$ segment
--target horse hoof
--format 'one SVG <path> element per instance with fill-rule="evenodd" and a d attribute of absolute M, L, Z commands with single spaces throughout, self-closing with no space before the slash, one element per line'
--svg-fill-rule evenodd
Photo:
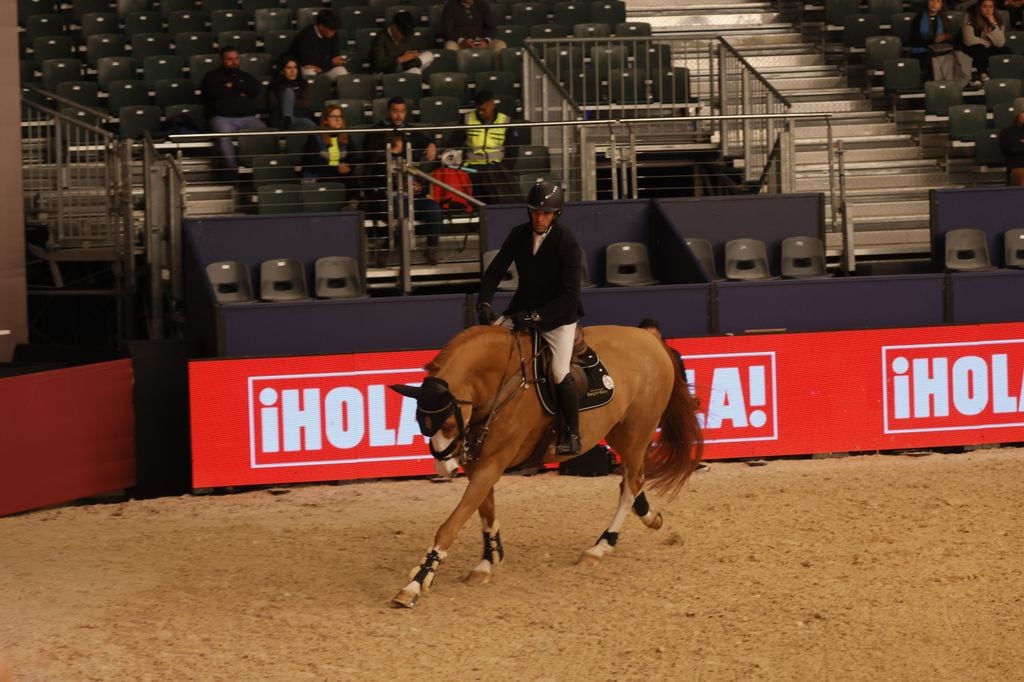
<path fill-rule="evenodd" d="M 404 589 L 392 598 L 391 603 L 394 607 L 412 608 L 416 605 L 419 595 L 413 592 Z"/>
<path fill-rule="evenodd" d="M 482 571 L 471 571 L 465 576 L 464 581 L 465 585 L 474 586 L 486 584 L 490 582 L 491 576 L 490 572 Z"/>
<path fill-rule="evenodd" d="M 600 557 L 585 551 L 583 551 L 578 559 L 576 563 L 580 566 L 589 567 L 598 565 L 601 561 Z"/>
<path fill-rule="evenodd" d="M 659 511 L 655 516 L 648 528 L 655 530 L 662 528 L 663 524 L 663 517 Z"/>

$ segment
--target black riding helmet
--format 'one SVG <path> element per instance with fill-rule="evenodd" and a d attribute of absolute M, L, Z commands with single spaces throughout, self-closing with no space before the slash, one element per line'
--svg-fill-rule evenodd
<path fill-rule="evenodd" d="M 556 217 L 561 214 L 564 207 L 565 201 L 564 192 L 558 184 L 545 180 L 536 183 L 531 189 L 527 197 L 528 208 L 532 210 L 537 210 L 556 213 Z"/>

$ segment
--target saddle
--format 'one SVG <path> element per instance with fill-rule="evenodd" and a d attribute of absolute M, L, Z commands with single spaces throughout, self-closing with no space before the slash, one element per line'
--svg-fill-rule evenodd
<path fill-rule="evenodd" d="M 575 381 L 580 401 L 580 412 L 603 406 L 612 400 L 614 393 L 614 381 L 595 351 L 586 344 L 583 329 L 577 325 L 575 336 L 570 371 Z M 545 411 L 552 415 L 557 413 L 558 405 L 554 387 L 555 383 L 551 375 L 552 350 L 544 341 L 538 330 L 534 329 L 531 333 L 534 348 L 539 348 L 540 352 L 535 354 L 534 363 L 534 374 L 537 378 L 536 386 L 539 400 Z"/>

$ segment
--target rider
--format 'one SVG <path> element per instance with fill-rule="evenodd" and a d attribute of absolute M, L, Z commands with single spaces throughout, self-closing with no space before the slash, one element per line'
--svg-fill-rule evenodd
<path fill-rule="evenodd" d="M 527 198 L 529 221 L 514 227 L 482 277 L 477 308 L 480 324 L 498 324 L 509 328 L 536 327 L 552 350 L 552 374 L 556 384 L 558 400 L 565 427 L 555 448 L 558 455 L 577 455 L 580 450 L 578 422 L 579 401 L 570 367 L 577 323 L 583 313 L 580 300 L 581 250 L 571 230 L 558 221 L 565 204 L 564 191 L 558 184 L 542 180 L 531 189 Z M 491 300 L 503 276 L 514 261 L 518 272 L 518 287 L 506 311 L 496 320 L 491 305 Z"/>

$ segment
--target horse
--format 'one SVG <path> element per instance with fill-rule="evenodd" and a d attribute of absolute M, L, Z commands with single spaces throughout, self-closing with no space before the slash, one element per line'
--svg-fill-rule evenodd
<path fill-rule="evenodd" d="M 500 326 L 473 326 L 457 334 L 425 368 L 429 373 L 420 386 L 394 385 L 389 388 L 417 400 L 417 420 L 441 472 L 452 476 L 460 463 L 469 481 L 461 500 L 436 532 L 434 543 L 422 561 L 409 572 L 410 581 L 391 599 L 394 606 L 412 608 L 429 589 L 437 570 L 464 524 L 478 511 L 483 526 L 483 558 L 463 580 L 470 585 L 486 583 L 504 558 L 493 488 L 505 470 L 529 463 L 541 464 L 572 459 L 554 455 L 552 418 L 542 407 L 536 391 L 533 364 L 534 344 L 529 332 L 508 330 Z M 643 329 L 614 326 L 586 327 L 584 340 L 598 353 L 614 382 L 614 397 L 606 405 L 580 413 L 581 453 L 605 439 L 621 458 L 620 494 L 611 522 L 594 545 L 583 551 L 577 563 L 596 564 L 615 546 L 622 525 L 631 507 L 647 528 L 660 529 L 663 516 L 651 508 L 644 491 L 645 480 L 653 490 L 674 497 L 698 465 L 704 448 L 694 400 L 673 351 L 661 340 Z M 660 423 L 660 437 L 652 443 Z"/>

